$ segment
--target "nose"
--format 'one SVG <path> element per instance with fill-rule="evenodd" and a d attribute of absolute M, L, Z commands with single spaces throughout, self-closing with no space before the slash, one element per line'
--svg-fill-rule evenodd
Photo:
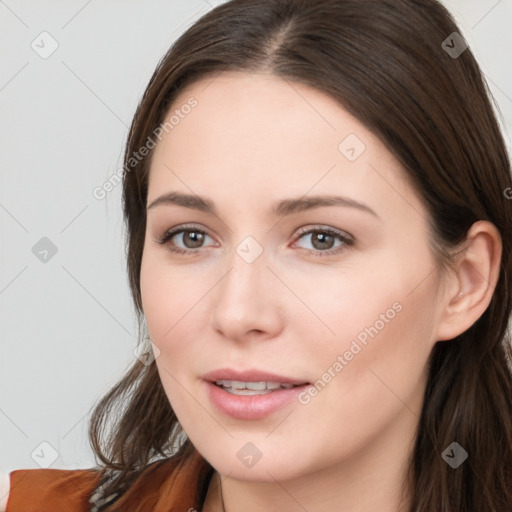
<path fill-rule="evenodd" d="M 224 337 L 230 340 L 242 342 L 255 338 L 261 340 L 273 338 L 279 334 L 283 327 L 284 315 L 284 309 L 279 298 L 284 296 L 283 289 L 279 290 L 283 285 L 267 265 L 268 263 L 264 250 L 255 261 L 251 261 L 235 251 L 231 258 L 229 269 L 216 287 L 216 291 L 212 298 L 213 309 L 212 314 L 212 327 Z"/>

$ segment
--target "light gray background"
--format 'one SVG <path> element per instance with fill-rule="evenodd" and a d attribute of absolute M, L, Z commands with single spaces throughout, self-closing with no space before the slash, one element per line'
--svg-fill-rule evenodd
<path fill-rule="evenodd" d="M 1 235 L 0 266 L 0 472 L 45 466 L 74 469 L 95 464 L 87 439 L 87 424 L 91 407 L 117 380 L 134 358 L 136 327 L 125 272 L 120 184 L 103 201 L 93 198 L 92 189 L 102 185 L 122 164 L 122 151 L 131 118 L 153 70 L 171 43 L 196 19 L 221 1 L 207 0 L 92 0 L 56 1 L 0 0 L 0 32 L 2 39 L 0 70 L 0 231 Z M 452 10 L 483 69 L 503 115 L 508 148 L 512 131 L 512 74 L 509 62 L 512 56 L 512 0 L 448 0 L 444 3 Z M 32 253 L 32 248 L 42 237 L 50 238 L 58 252 L 44 264 Z M 44 60 L 30 45 L 39 43 L 39 51 L 51 48 L 48 36 L 38 36 L 46 30 L 58 44 L 57 50 Z"/>

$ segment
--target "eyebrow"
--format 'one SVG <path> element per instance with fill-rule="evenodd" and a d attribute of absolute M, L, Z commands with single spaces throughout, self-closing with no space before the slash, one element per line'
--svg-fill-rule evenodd
<path fill-rule="evenodd" d="M 285 216 L 304 211 L 320 207 L 338 206 L 354 208 L 369 213 L 378 218 L 380 218 L 376 212 L 368 206 L 364 204 L 349 198 L 341 196 L 323 195 L 318 195 L 299 198 L 293 198 L 280 201 L 274 205 L 271 211 L 274 216 Z M 170 192 L 160 196 L 154 200 L 147 206 L 147 211 L 160 205 L 176 205 L 218 215 L 214 203 L 209 199 L 196 195 L 192 195 L 179 192 Z"/>

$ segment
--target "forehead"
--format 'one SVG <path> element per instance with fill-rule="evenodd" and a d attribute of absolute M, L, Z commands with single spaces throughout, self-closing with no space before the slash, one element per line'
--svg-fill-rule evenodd
<path fill-rule="evenodd" d="M 174 115 L 176 123 L 157 145 L 152 162 L 149 184 L 149 200 L 169 188 L 211 196 L 229 192 L 226 199 L 251 195 L 261 198 L 286 190 L 286 197 L 299 196 L 312 192 L 325 193 L 337 189 L 347 195 L 359 193 L 364 185 L 368 188 L 386 185 L 382 177 L 376 179 L 376 173 L 393 171 L 392 179 L 400 181 L 400 187 L 408 187 L 406 176 L 398 162 L 381 141 L 350 114 L 333 98 L 323 92 L 306 85 L 283 80 L 273 75 L 226 72 L 212 77 L 207 77 L 191 84 L 174 101 L 166 116 Z M 184 108 L 192 98 L 196 105 L 192 108 Z"/>
<path fill-rule="evenodd" d="M 246 142 L 252 142 L 263 150 L 262 142 L 266 144 L 265 148 L 270 150 L 274 147 L 273 141 L 283 144 L 305 140 L 309 142 L 305 150 L 322 139 L 326 145 L 331 144 L 337 151 L 337 142 L 341 134 L 348 129 L 358 133 L 362 136 L 366 129 L 333 98 L 325 93 L 307 85 L 281 79 L 272 74 L 235 72 L 229 71 L 212 77 L 208 76 L 190 85 L 175 99 L 169 111 L 169 115 L 184 106 L 192 96 L 198 104 L 190 113 L 191 121 L 183 122 L 173 130 L 175 135 L 185 127 L 192 125 L 194 131 L 199 129 L 202 140 L 219 139 L 224 135 Z M 273 140 L 273 135 L 279 135 L 278 141 Z"/>

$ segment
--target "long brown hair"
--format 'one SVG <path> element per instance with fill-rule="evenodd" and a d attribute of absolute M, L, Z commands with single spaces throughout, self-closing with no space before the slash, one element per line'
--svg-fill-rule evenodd
<path fill-rule="evenodd" d="M 208 12 L 179 38 L 157 66 L 135 114 L 128 137 L 124 160 L 123 201 L 127 235 L 127 264 L 130 286 L 140 325 L 140 342 L 145 334 L 140 285 L 140 271 L 146 224 L 146 205 L 151 152 L 143 159 L 133 158 L 162 123 L 179 92 L 198 79 L 228 70 L 247 72 L 269 72 L 285 80 L 303 83 L 329 94 L 384 142 L 404 167 L 429 211 L 433 234 L 432 246 L 442 266 L 450 264 L 450 250 L 463 240 L 470 226 L 478 220 L 490 220 L 502 234 L 503 248 L 499 279 L 489 306 L 475 324 L 454 340 L 436 343 L 429 361 L 429 375 L 411 463 L 412 512 L 502 512 L 512 509 L 512 390 L 510 334 L 507 329 L 512 307 L 512 210 L 506 192 L 511 186 L 510 162 L 482 73 L 469 47 L 465 52 L 459 29 L 445 8 L 434 0 L 232 0 Z M 90 424 L 90 441 L 103 467 L 121 470 L 121 477 L 107 488 L 106 494 L 126 487 L 151 461 L 185 454 L 191 449 L 163 390 L 155 364 L 146 365 L 137 359 L 120 381 L 96 406 Z M 453 470 L 440 455 L 454 441 L 469 453 L 469 459 Z"/>

